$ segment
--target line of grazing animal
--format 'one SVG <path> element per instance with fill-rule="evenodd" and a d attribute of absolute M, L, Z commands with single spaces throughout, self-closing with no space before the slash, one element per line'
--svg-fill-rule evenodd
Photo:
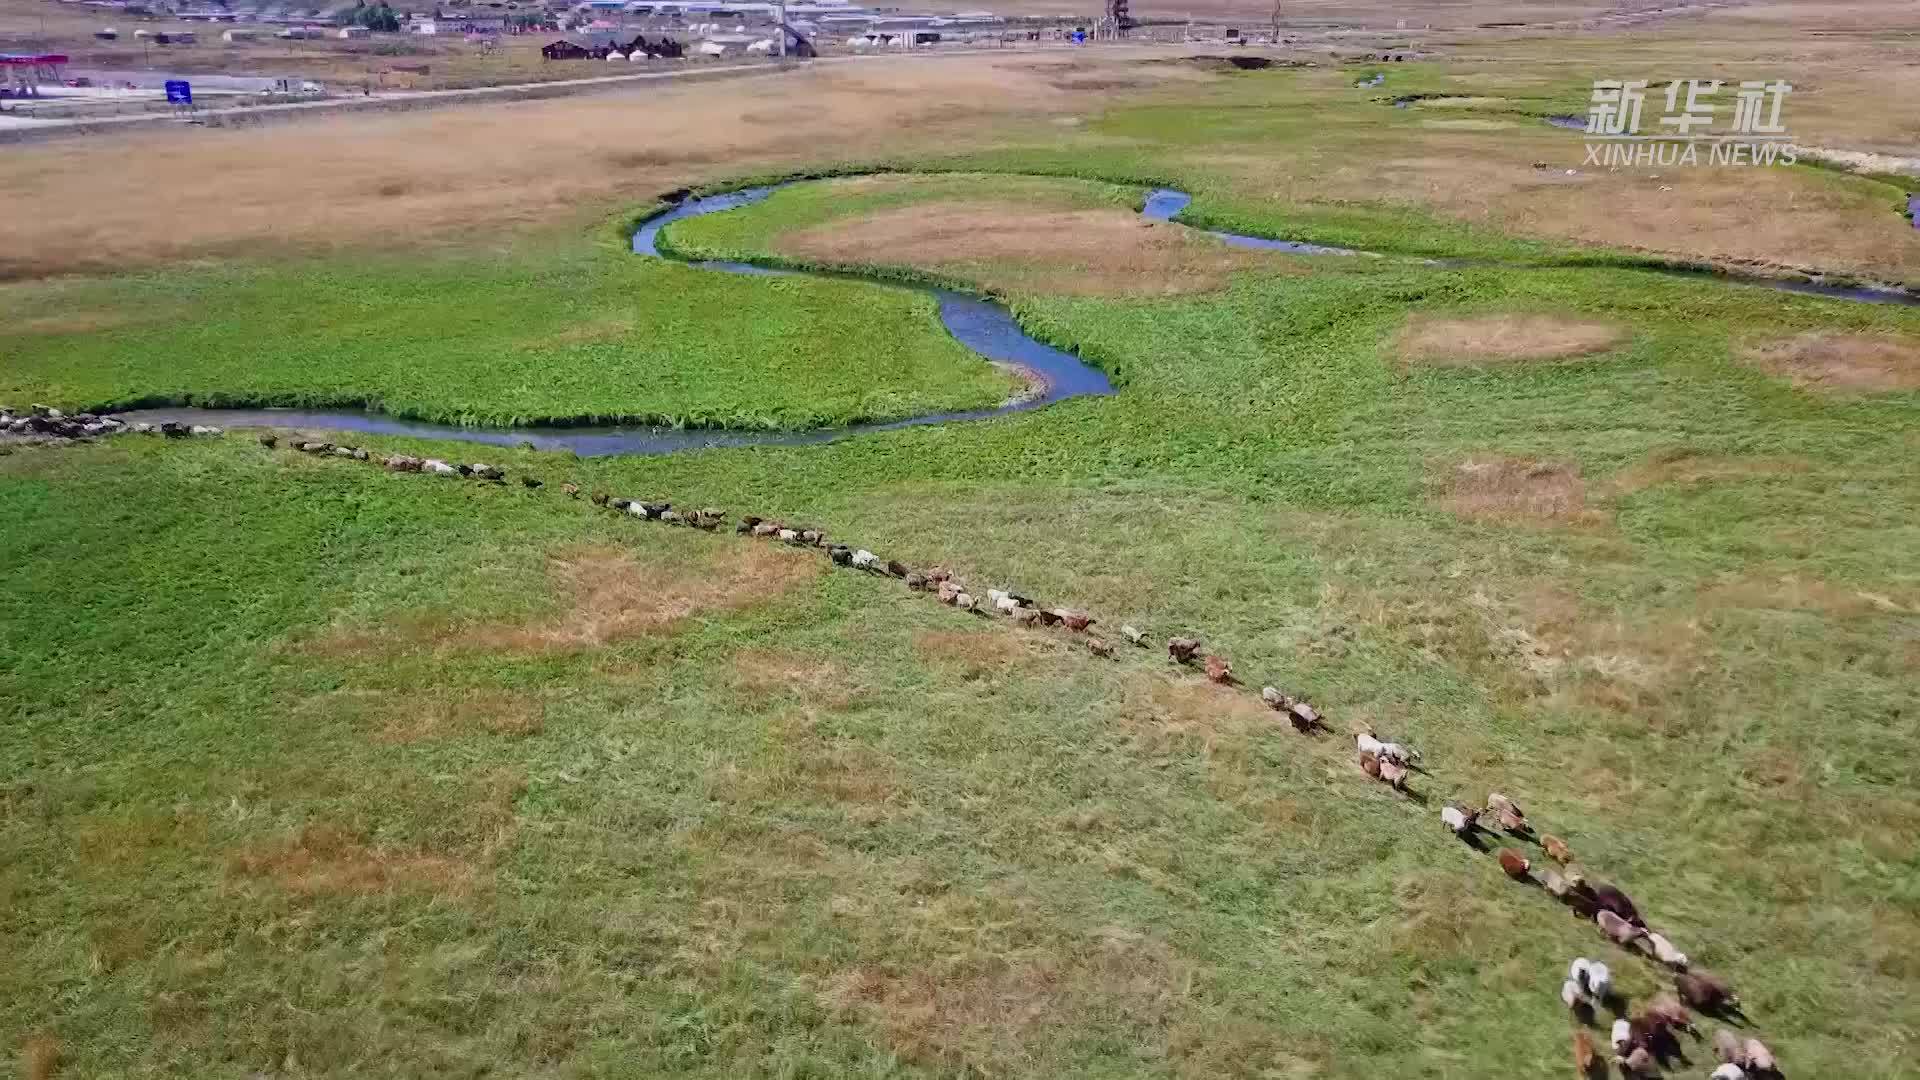
<path fill-rule="evenodd" d="M 1592 891 L 1596 902 L 1600 908 L 1611 912 L 1638 928 L 1645 929 L 1645 923 L 1631 898 L 1617 887 L 1603 883 L 1593 887 Z"/>
<path fill-rule="evenodd" d="M 1526 836 L 1531 835 L 1531 829 L 1521 808 L 1512 800 L 1501 793 L 1489 793 L 1485 809 L 1491 812 L 1502 829 L 1515 835 Z"/>
<path fill-rule="evenodd" d="M 1756 1076 L 1779 1076 L 1778 1069 L 1772 1052 L 1759 1039 L 1750 1037 L 1744 1039 L 1725 1028 L 1715 1030 L 1713 1042 L 1715 1057 L 1721 1064 L 1713 1075 L 1721 1078 L 1723 1070 L 1738 1070 L 1737 1077 Z M 1724 1072 L 1725 1077 L 1736 1077 L 1736 1072 Z"/>
<path fill-rule="evenodd" d="M 1594 918 L 1601 931 L 1617 944 L 1625 947 L 1629 946 L 1642 934 L 1641 930 L 1614 913 L 1604 909 L 1599 909 L 1594 913 Z"/>
<path fill-rule="evenodd" d="M 1583 1078 L 1592 1076 L 1596 1062 L 1596 1053 L 1592 1037 L 1585 1028 L 1575 1028 L 1572 1040 L 1574 1061 L 1576 1068 L 1576 1075 Z"/>
<path fill-rule="evenodd" d="M 1642 938 L 1656 960 L 1678 970 L 1685 970 L 1689 964 L 1688 955 L 1678 950 L 1664 935 L 1650 931 Z"/>
<path fill-rule="evenodd" d="M 1551 834 L 1542 834 L 1541 843 L 1549 858 L 1558 863 L 1564 864 L 1571 861 L 1572 853 L 1565 841 L 1559 837 Z"/>
<path fill-rule="evenodd" d="M 1569 966 L 1569 978 L 1575 982 L 1582 992 L 1597 1000 L 1604 1000 L 1612 994 L 1611 971 L 1604 962 L 1590 960 L 1584 957 L 1578 957 Z"/>
<path fill-rule="evenodd" d="M 1470 839 L 1478 829 L 1478 819 L 1479 811 L 1455 802 L 1441 808 L 1440 815 L 1444 825 L 1459 838 Z"/>
<path fill-rule="evenodd" d="M 1682 1001 L 1695 1010 L 1704 1012 L 1739 1011 L 1739 997 L 1724 980 L 1705 972 L 1691 971 L 1675 974 L 1675 987 Z"/>

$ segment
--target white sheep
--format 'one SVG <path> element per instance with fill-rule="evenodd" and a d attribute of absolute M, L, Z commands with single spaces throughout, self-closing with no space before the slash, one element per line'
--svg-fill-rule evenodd
<path fill-rule="evenodd" d="M 640 501 L 630 501 L 626 507 L 626 512 L 631 516 L 644 519 L 648 517 L 645 507 Z"/>
<path fill-rule="evenodd" d="M 1567 978 L 1585 988 L 1587 974 L 1592 965 L 1592 961 L 1584 957 L 1577 957 L 1570 964 Z"/>
<path fill-rule="evenodd" d="M 439 475 L 458 475 L 459 470 L 446 462 L 436 459 L 428 459 L 423 462 L 421 467 L 422 471 Z"/>
<path fill-rule="evenodd" d="M 1725 1063 L 1718 1066 L 1710 1075 L 1710 1080 L 1745 1080 L 1746 1073 L 1739 1065 L 1732 1063 Z"/>
<path fill-rule="evenodd" d="M 867 570 L 876 570 L 880 568 L 880 561 L 876 555 L 867 549 L 859 549 L 854 552 L 851 558 L 851 565 L 856 568 Z"/>
<path fill-rule="evenodd" d="M 1383 756 L 1381 752 L 1385 744 L 1369 733 L 1364 732 L 1356 734 L 1356 740 L 1359 752 L 1364 753 L 1370 753 L 1378 757 Z"/>
<path fill-rule="evenodd" d="M 1470 833 L 1476 828 L 1477 816 L 1472 812 L 1454 803 L 1441 808 L 1440 815 L 1444 823 L 1455 835 L 1464 836 Z"/>
<path fill-rule="evenodd" d="M 1582 984 L 1587 993 L 1596 999 L 1603 1000 L 1609 996 L 1611 989 L 1611 976 L 1609 967 L 1603 962 L 1595 961 L 1588 966 Z"/>
<path fill-rule="evenodd" d="M 1610 1039 L 1616 1054 L 1624 1056 L 1628 1053 L 1633 1043 L 1632 1027 L 1626 1018 L 1616 1018 L 1611 1027 Z"/>
<path fill-rule="evenodd" d="M 1403 764 L 1410 764 L 1419 760 L 1420 756 L 1418 752 L 1396 742 L 1386 742 L 1379 745 L 1378 755 L 1383 759 L 1389 759 L 1397 761 Z"/>
<path fill-rule="evenodd" d="M 1611 911 L 1603 909 L 1594 914 L 1595 921 L 1601 930 L 1617 944 L 1626 947 L 1642 935 L 1643 931 Z"/>
<path fill-rule="evenodd" d="M 1570 979 L 1563 982 L 1561 997 L 1565 1006 L 1570 1010 L 1577 1011 L 1589 1007 L 1590 1003 L 1577 981 Z"/>
<path fill-rule="evenodd" d="M 1676 948 L 1667 938 L 1656 932 L 1648 932 L 1646 939 L 1656 959 L 1661 962 L 1677 969 L 1685 969 L 1689 963 L 1687 955 Z"/>
<path fill-rule="evenodd" d="M 1011 597 L 1003 594 L 998 600 L 994 601 L 994 607 L 1001 612 L 1010 615 L 1017 614 L 1021 607 L 1018 601 Z"/>
<path fill-rule="evenodd" d="M 775 534 L 779 540 L 787 542 L 792 542 L 796 540 L 798 536 L 798 531 L 788 528 L 779 528 Z"/>

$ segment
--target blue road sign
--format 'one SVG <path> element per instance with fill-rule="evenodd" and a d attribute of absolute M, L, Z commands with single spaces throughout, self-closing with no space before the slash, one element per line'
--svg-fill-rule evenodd
<path fill-rule="evenodd" d="M 168 103 L 176 105 L 192 105 L 192 97 L 190 83 L 185 80 L 167 80 L 165 84 L 165 90 Z"/>

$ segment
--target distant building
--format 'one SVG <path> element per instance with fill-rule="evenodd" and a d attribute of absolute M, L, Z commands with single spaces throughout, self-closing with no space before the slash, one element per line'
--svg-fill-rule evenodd
<path fill-rule="evenodd" d="M 559 39 L 542 47 L 541 51 L 544 59 L 549 60 L 566 60 L 583 59 L 589 56 L 589 50 L 569 40 Z"/>

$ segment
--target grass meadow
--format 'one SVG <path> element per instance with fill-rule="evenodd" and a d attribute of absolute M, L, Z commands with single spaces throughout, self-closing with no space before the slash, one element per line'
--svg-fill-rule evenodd
<path fill-rule="evenodd" d="M 1017 385 L 952 340 L 939 326 L 933 299 L 912 291 L 813 279 L 752 280 L 636 257 L 610 244 L 526 253 L 514 260 L 451 253 L 432 259 L 340 259 L 290 266 L 218 267 L 62 284 L 53 305 L 45 289 L 19 290 L 8 296 L 9 342 L 0 348 L 0 396 L 78 410 L 155 403 L 363 406 L 410 418 L 491 426 L 547 422 L 645 421 L 673 426 L 798 429 L 993 405 L 1012 395 Z"/>
<path fill-rule="evenodd" d="M 1121 392 L 982 422 L 904 430 L 817 446 L 598 459 L 487 448 L 484 458 L 547 482 L 539 491 L 405 474 L 225 440 L 129 438 L 0 454 L 0 931 L 0 1039 L 30 1076 L 1300 1077 L 1565 1075 L 1570 1024 L 1556 992 L 1572 955 L 1604 956 L 1637 1002 L 1660 976 L 1442 830 L 1437 805 L 1506 791 L 1703 965 L 1730 978 L 1789 1075 L 1904 1078 L 1920 1021 L 1920 801 L 1913 771 L 1920 637 L 1920 478 L 1914 465 L 1920 313 L 1631 269 L 1632 247 L 1576 246 L 1391 201 L 1330 203 L 1307 217 L 1252 174 L 1253 148 L 1337 141 L 1253 78 L 1209 87 L 1210 102 L 1116 106 L 1083 125 L 1084 146 L 943 154 L 952 176 L 809 182 L 750 208 L 669 228 L 675 247 L 956 280 L 1003 294 L 1028 330 L 1105 368 Z M 781 421 L 997 388 L 969 376 L 913 294 L 873 283 L 756 281 L 629 261 L 580 230 L 571 249 L 306 262 L 9 285 L 12 317 L 125 320 L 8 333 L 0 398 L 335 395 L 481 422 L 592 412 Z M 1197 633 L 1250 684 L 1299 688 L 1337 730 L 1314 740 L 1148 648 L 1097 661 L 1073 636 L 970 615 L 781 546 L 633 521 L 559 494 L 560 484 L 806 521 L 882 554 L 1096 612 L 1099 632 Z M 1195 191 L 1191 220 L 1477 264 L 1274 256 L 1224 263 L 1129 217 L 1143 184 Z M 1411 800 L 1361 776 L 1346 731 L 1363 721 L 1426 752 Z M 1137 246 L 1125 288 L 1068 240 L 1095 232 Z M 475 459 L 474 448 L 369 436 L 368 448 Z M 603 354 L 555 336 L 601 323 L 618 328 Z M 1877 199 L 1872 181 L 1819 176 L 1849 199 Z M 1008 216 L 1061 243 L 1015 246 Z"/>

